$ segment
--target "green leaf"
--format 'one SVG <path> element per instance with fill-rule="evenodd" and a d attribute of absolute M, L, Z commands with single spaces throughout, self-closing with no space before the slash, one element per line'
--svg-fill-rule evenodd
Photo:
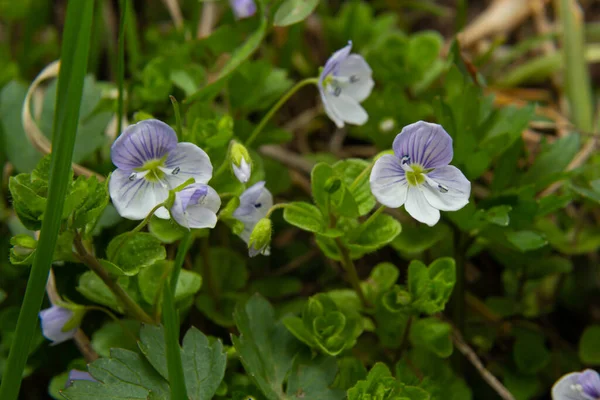
<path fill-rule="evenodd" d="M 347 393 L 349 400 L 368 400 L 372 399 L 391 400 L 429 400 L 429 395 L 426 391 L 414 386 L 408 386 L 393 377 L 389 369 L 385 364 L 378 362 L 372 368 L 369 372 L 366 380 L 358 381 L 355 386 L 349 389 Z"/>
<path fill-rule="evenodd" d="M 138 277 L 138 281 L 139 289 L 143 299 L 150 305 L 154 305 L 158 297 L 158 293 L 172 268 L 172 261 L 160 261 L 140 271 Z M 182 301 L 197 293 L 200 289 L 202 284 L 202 278 L 198 273 L 184 269 L 180 271 L 177 283 L 176 292 L 174 296 L 175 301 Z"/>
<path fill-rule="evenodd" d="M 27 229 L 35 231 L 41 229 L 41 220 L 46 206 L 47 188 L 47 183 L 39 181 L 32 181 L 30 174 L 20 174 L 14 177 L 10 177 L 9 182 L 9 189 L 13 199 L 13 206 L 17 215 L 23 224 Z"/>
<path fill-rule="evenodd" d="M 92 301 L 111 308 L 116 311 L 122 313 L 124 310 L 116 298 L 108 287 L 96 274 L 91 271 L 87 271 L 80 276 L 77 288 L 75 289 L 88 299 Z M 120 277 L 117 283 L 126 290 L 128 294 L 134 298 L 140 297 L 137 292 L 129 287 L 130 281 L 128 277 Z"/>
<path fill-rule="evenodd" d="M 76 206 L 71 206 L 74 211 L 73 226 L 75 229 L 84 228 L 85 232 L 89 234 L 93 230 L 107 206 L 109 202 L 108 183 L 108 179 L 104 182 L 99 182 L 95 175 L 89 178 L 79 177 L 73 186 L 76 187 L 80 184 L 83 196 Z"/>
<path fill-rule="evenodd" d="M 581 337 L 579 343 L 579 358 L 584 364 L 595 365 L 600 365 L 600 325 L 591 325 L 586 328 Z"/>
<path fill-rule="evenodd" d="M 451 337 L 452 328 L 449 324 L 439 320 L 439 319 L 431 317 L 416 320 L 411 326 L 410 335 L 410 340 L 415 347 L 422 347 L 432 352 L 440 357 L 445 358 L 449 357 L 453 351 L 453 347 Z"/>
<path fill-rule="evenodd" d="M 411 260 L 417 255 L 431 248 L 444 239 L 449 237 L 451 230 L 445 223 L 439 223 L 432 227 L 422 224 L 415 225 L 409 224 L 402 225 L 403 232 L 399 235 L 391 242 L 391 246 L 399 252 L 405 258 Z"/>
<path fill-rule="evenodd" d="M 285 0 L 279 7 L 274 16 L 274 26 L 288 26 L 299 22 L 307 18 L 317 6 L 320 0 Z"/>
<path fill-rule="evenodd" d="M 188 396 L 192 400 L 211 400 L 215 394 L 224 377 L 227 357 L 223 350 L 223 345 L 218 339 L 211 344 L 206 336 L 193 326 L 186 334 L 183 340 L 183 347 L 180 349 Z M 167 364 L 165 349 L 164 331 L 162 327 L 145 325 L 140 332 L 139 348 L 150 363 L 163 378 L 168 379 Z"/>
<path fill-rule="evenodd" d="M 25 234 L 19 234 L 14 236 L 10 239 L 10 243 L 12 246 L 10 250 L 10 260 L 11 264 L 16 265 L 31 265 L 35 252 L 37 245 L 37 240 L 29 235 Z"/>
<path fill-rule="evenodd" d="M 516 340 L 513 349 L 513 357 L 516 365 L 520 371 L 526 374 L 534 374 L 538 372 L 546 366 L 550 360 L 551 355 L 544 343 L 545 339 L 543 335 L 537 332 L 522 330 L 516 331 Z"/>
<path fill-rule="evenodd" d="M 283 215 L 284 219 L 290 224 L 307 231 L 317 233 L 329 237 L 337 237 L 343 233 L 334 229 L 328 229 L 326 220 L 320 210 L 316 207 L 310 204 L 303 202 L 292 202 L 286 204 Z"/>
<path fill-rule="evenodd" d="M 329 165 L 325 163 L 320 163 L 315 166 L 311 172 L 311 183 L 313 195 L 315 202 L 319 207 L 324 216 L 328 216 L 331 212 L 348 217 L 358 217 L 358 207 L 347 185 L 342 184 L 342 177 Z M 337 187 L 328 187 L 333 183 L 337 183 Z"/>
<path fill-rule="evenodd" d="M 564 171 L 579 149 L 580 145 L 580 138 L 578 134 L 571 134 L 557 140 L 550 145 L 547 145 L 537 158 L 531 167 L 521 178 L 521 184 L 535 184 L 537 188 L 542 188 L 556 180 L 560 172 Z"/>
<path fill-rule="evenodd" d="M 506 232 L 506 236 L 509 242 L 513 244 L 516 248 L 522 252 L 536 250 L 544 246 L 548 243 L 544 237 L 538 233 L 533 231 L 515 231 L 513 232 Z"/>
<path fill-rule="evenodd" d="M 241 361 L 249 377 L 260 389 L 268 400 L 277 400 L 286 399 L 282 386 L 285 378 L 292 367 L 295 355 L 300 348 L 300 344 L 280 322 L 276 322 L 273 307 L 265 300 L 256 294 L 245 304 L 237 308 L 234 317 L 241 336 L 232 335 L 232 341 L 240 356 Z"/>
<path fill-rule="evenodd" d="M 374 316 L 376 324 L 376 332 L 383 346 L 389 348 L 398 348 L 402 346 L 405 334 L 411 314 L 410 303 L 411 299 L 410 294 L 403 289 L 399 285 L 395 285 L 390 290 L 380 295 L 375 302 L 375 311 Z"/>
<path fill-rule="evenodd" d="M 450 297 L 456 281 L 456 269 L 454 260 L 451 258 L 440 258 L 431 263 L 428 268 L 421 262 L 416 260 L 410 263 L 408 270 L 408 287 L 413 299 L 412 307 L 417 311 L 431 315 L 443 310 Z"/>
<path fill-rule="evenodd" d="M 356 259 L 367 253 L 372 252 L 390 243 L 400 234 L 402 227 L 400 223 L 392 216 L 384 214 L 379 214 L 373 219 L 368 220 L 369 222 L 359 226 L 348 234 L 350 241 L 347 245 L 351 252 L 351 256 Z"/>
<path fill-rule="evenodd" d="M 107 254 L 108 260 L 115 264 L 122 270 L 125 275 L 130 276 L 138 274 L 141 269 L 148 267 L 156 262 L 166 258 L 166 251 L 159 240 L 149 233 L 139 232 L 133 233 L 127 232 L 112 239 L 107 248 Z"/>
<path fill-rule="evenodd" d="M 338 371 L 336 358 L 322 355 L 313 358 L 309 352 L 305 351 L 300 353 L 295 357 L 292 369 L 288 379 L 285 399 L 309 399 L 332 400 L 340 400 L 345 398 L 345 393 L 341 390 L 331 388 Z"/>
<path fill-rule="evenodd" d="M 181 239 L 184 235 L 185 229 L 174 221 L 170 219 L 161 219 L 153 215 L 148 225 L 149 232 L 157 238 L 164 243 L 171 244 Z"/>
<path fill-rule="evenodd" d="M 347 356 L 338 359 L 338 373 L 333 386 L 340 389 L 347 390 L 355 385 L 356 382 L 360 380 L 365 380 L 367 376 L 367 370 L 360 360 L 351 356 Z"/>
<path fill-rule="evenodd" d="M 213 282 L 215 288 L 219 293 L 228 292 L 234 292 L 244 287 L 248 280 L 248 273 L 245 259 L 237 253 L 223 247 L 210 247 L 209 258 Z M 204 258 L 205 254 L 195 258 L 195 269 L 199 271 L 205 271 Z"/>
<path fill-rule="evenodd" d="M 361 216 L 368 214 L 376 204 L 376 200 L 371 191 L 369 181 L 369 174 L 365 169 L 370 168 L 371 164 L 365 160 L 357 159 L 348 159 L 336 162 L 333 166 L 335 172 L 342 180 L 345 185 L 349 190 L 358 208 L 358 214 Z"/>
<path fill-rule="evenodd" d="M 111 348 L 119 348 L 134 351 L 137 349 L 137 338 L 139 334 L 140 326 L 140 322 L 133 320 L 119 320 L 118 322 L 112 321 L 105 324 L 99 329 L 94 332 L 91 338 L 91 343 L 94 350 L 102 357 L 109 357 Z"/>
<path fill-rule="evenodd" d="M 393 286 L 399 277 L 400 273 L 397 267 L 391 263 L 387 262 L 383 262 L 376 265 L 371 272 L 368 279 L 360 284 L 363 292 L 367 298 L 371 303 L 375 303 L 375 301 L 379 295 L 388 290 Z"/>
<path fill-rule="evenodd" d="M 513 207 L 506 205 L 502 205 L 500 206 L 496 206 L 484 211 L 484 216 L 485 220 L 491 223 L 496 225 L 505 227 L 509 225 L 510 219 L 509 214 Z"/>

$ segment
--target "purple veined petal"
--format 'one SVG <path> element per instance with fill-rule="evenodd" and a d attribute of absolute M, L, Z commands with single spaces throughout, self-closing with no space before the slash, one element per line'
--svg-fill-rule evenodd
<path fill-rule="evenodd" d="M 391 208 L 397 208 L 401 206 L 406 202 L 408 191 L 408 183 L 406 179 L 405 172 L 401 167 L 398 159 L 393 155 L 387 154 L 380 157 L 375 163 L 370 175 L 370 186 L 373 194 L 379 203 Z"/>
<path fill-rule="evenodd" d="M 372 70 L 366 62 L 363 57 L 357 54 L 350 54 L 347 58 L 340 63 L 337 74 L 348 79 L 341 92 L 359 102 L 361 102 L 369 96 L 374 86 L 374 82 L 372 78 Z"/>
<path fill-rule="evenodd" d="M 450 165 L 438 168 L 433 171 L 425 175 L 426 183 L 421 186 L 426 199 L 434 207 L 442 211 L 456 211 L 464 207 L 469 201 L 471 187 L 471 183 L 462 173 L 459 169 Z"/>
<path fill-rule="evenodd" d="M 230 0 L 230 5 L 234 14 L 237 19 L 241 19 L 246 18 L 253 16 L 256 12 L 257 8 L 254 0 Z"/>
<path fill-rule="evenodd" d="M 348 45 L 337 51 L 328 59 L 324 67 L 320 76 L 319 83 L 321 86 L 323 81 L 329 74 L 333 73 L 335 74 L 340 63 L 346 59 L 350 53 L 352 48 L 352 42 L 349 40 Z"/>
<path fill-rule="evenodd" d="M 219 196 L 215 190 L 208 185 L 195 183 L 187 187 L 176 194 L 174 205 L 171 211 L 174 219 L 181 225 L 189 229 L 214 228 L 217 222 L 217 212 L 222 204 Z"/>
<path fill-rule="evenodd" d="M 66 341 L 72 339 L 77 331 L 77 327 L 66 332 L 62 331 L 64 325 L 72 319 L 74 315 L 73 311 L 59 306 L 53 305 L 50 308 L 40 311 L 39 316 L 41 323 L 42 333 L 48 340 L 52 341 L 52 345 L 56 345 Z"/>
<path fill-rule="evenodd" d="M 191 178 L 194 178 L 196 183 L 208 183 L 212 176 L 212 172 L 213 168 L 209 156 L 201 148 L 191 143 L 183 142 L 177 144 L 176 148 L 170 152 L 165 164 L 161 169 L 165 174 L 165 180 L 171 190 L 182 184 Z"/>
<path fill-rule="evenodd" d="M 588 395 L 583 392 L 583 387 L 581 386 L 579 381 L 581 377 L 582 373 L 578 372 L 574 372 L 563 376 L 556 382 L 552 388 L 552 400 L 596 400 L 595 398 Z"/>
<path fill-rule="evenodd" d="M 589 396 L 594 399 L 600 399 L 600 376 L 595 370 L 587 369 L 581 373 L 578 379 L 578 382 L 582 389 L 583 393 Z"/>
<path fill-rule="evenodd" d="M 453 156 L 452 139 L 441 125 L 420 121 L 404 127 L 399 135 L 397 135 L 393 143 L 393 149 L 397 157 L 410 156 L 410 163 L 416 163 L 427 169 L 433 168 L 437 168 L 448 165 L 451 161 Z"/>
<path fill-rule="evenodd" d="M 154 207 L 163 202 L 168 198 L 168 189 L 159 182 L 151 182 L 142 177 L 137 177 L 131 180 L 132 172 L 118 169 L 112 173 L 109 183 L 109 192 L 114 206 L 119 214 L 124 218 L 135 220 L 140 220 L 145 218 Z M 163 219 L 169 219 L 169 212 L 163 207 L 155 212 L 156 216 Z"/>
<path fill-rule="evenodd" d="M 341 93 L 338 97 L 334 93 L 330 93 L 326 90 L 324 94 L 325 102 L 330 109 L 334 112 L 337 118 L 347 123 L 355 125 L 362 125 L 368 121 L 368 115 L 362 106 L 354 99 Z"/>
<path fill-rule="evenodd" d="M 161 121 L 153 119 L 141 121 L 126 128 L 122 134 L 116 139 L 111 148 L 111 157 L 113 164 L 119 168 L 126 170 L 130 170 L 141 167 L 146 162 L 155 159 L 160 159 L 174 149 L 177 145 L 177 136 L 174 130 L 168 125 Z"/>
<path fill-rule="evenodd" d="M 242 183 L 246 183 L 249 179 L 251 175 L 251 167 L 249 163 L 247 162 L 245 158 L 242 158 L 239 167 L 234 164 L 236 163 L 232 163 L 232 167 L 234 174 L 238 180 Z"/>
<path fill-rule="evenodd" d="M 426 224 L 433 227 L 440 219 L 440 212 L 427 201 L 423 192 L 420 187 L 409 186 L 405 208 L 410 215 L 418 221 Z"/>

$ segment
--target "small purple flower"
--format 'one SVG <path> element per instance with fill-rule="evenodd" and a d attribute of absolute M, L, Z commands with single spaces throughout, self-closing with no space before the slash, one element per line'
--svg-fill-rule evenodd
<path fill-rule="evenodd" d="M 394 155 L 388 154 L 381 157 L 375 162 L 370 177 L 371 191 L 379 202 L 387 207 L 396 208 L 404 205 L 406 210 L 413 218 L 430 226 L 436 225 L 440 218 L 440 211 L 456 211 L 465 206 L 469 201 L 471 185 L 459 169 L 449 164 L 453 158 L 452 139 L 440 125 L 420 121 L 405 127 L 396 137 L 393 143 Z"/>
<path fill-rule="evenodd" d="M 209 157 L 202 149 L 191 143 L 178 143 L 176 134 L 167 124 L 151 118 L 130 126 L 121 134 L 113 144 L 111 150 L 112 163 L 118 168 L 112 173 L 109 184 L 109 190 L 114 206 L 122 217 L 134 220 L 144 219 L 154 207 L 167 199 L 169 191 L 175 188 L 191 178 L 200 183 L 207 183 L 212 175 L 212 167 Z M 155 212 L 158 218 L 169 219 L 169 213 L 164 207 Z"/>
<path fill-rule="evenodd" d="M 565 375 L 556 382 L 552 389 L 552 400 L 595 400 L 600 399 L 600 376 L 596 371 L 589 369 L 582 372 L 576 372 Z"/>
<path fill-rule="evenodd" d="M 220 197 L 214 189 L 207 185 L 198 183 L 194 183 L 189 185 L 180 191 L 175 193 L 175 201 L 171 209 L 171 213 L 176 222 L 189 229 L 214 228 L 217 222 L 217 217 L 216 213 L 219 209 L 221 205 Z"/>
<path fill-rule="evenodd" d="M 273 205 L 273 197 L 269 190 L 265 188 L 265 181 L 261 181 L 248 188 L 240 197 L 240 206 L 233 212 L 233 217 L 240 221 L 244 224 L 244 230 L 239 236 L 248 244 L 250 240 L 250 236 L 256 225 L 261 219 L 265 217 L 268 211 Z M 258 249 L 250 248 L 249 251 L 250 256 L 252 257 L 258 254 L 269 255 L 269 248 Z"/>
<path fill-rule="evenodd" d="M 345 122 L 350 124 L 359 125 L 365 124 L 369 116 L 360 104 L 369 96 L 374 85 L 371 69 L 362 56 L 350 53 L 353 44 L 350 40 L 348 45 L 332 55 L 324 66 L 319 78 L 318 86 L 325 110 L 330 119 L 334 121 L 338 128 L 342 128 Z"/>
<path fill-rule="evenodd" d="M 70 387 L 74 381 L 78 380 L 82 380 L 94 382 L 99 382 L 94 378 L 92 377 L 90 373 L 83 371 L 72 369 L 69 373 L 68 379 L 66 385 L 66 387 Z"/>
<path fill-rule="evenodd" d="M 230 0 L 230 4 L 233 12 L 236 18 L 239 19 L 247 18 L 252 16 L 256 13 L 257 9 L 256 5 L 254 0 Z"/>
<path fill-rule="evenodd" d="M 40 311 L 39 316 L 41 321 L 42 333 L 48 340 L 52 341 L 52 345 L 56 345 L 66 341 L 72 339 L 79 328 L 77 327 L 67 331 L 63 331 L 64 326 L 75 317 L 75 313 L 71 310 L 53 304 L 50 308 Z"/>

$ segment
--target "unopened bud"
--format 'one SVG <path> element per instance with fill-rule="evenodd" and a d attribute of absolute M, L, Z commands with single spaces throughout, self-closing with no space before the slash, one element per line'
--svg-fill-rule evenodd
<path fill-rule="evenodd" d="M 268 218 L 261 218 L 257 223 L 252 231 L 248 242 L 249 252 L 250 258 L 260 254 L 268 255 L 272 231 L 272 221 Z"/>
<path fill-rule="evenodd" d="M 230 153 L 230 157 L 232 170 L 234 174 L 240 182 L 245 183 L 249 180 L 251 173 L 251 168 L 252 162 L 249 154 L 245 146 L 235 141 L 231 144 Z"/>

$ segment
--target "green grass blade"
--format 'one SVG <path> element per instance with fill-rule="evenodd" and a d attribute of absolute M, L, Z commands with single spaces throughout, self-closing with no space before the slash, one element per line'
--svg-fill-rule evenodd
<path fill-rule="evenodd" d="M 23 372 L 38 319 L 38 314 L 43 300 L 45 287 L 59 231 L 64 201 L 69 183 L 71 163 L 79 115 L 84 78 L 86 74 L 94 9 L 94 0 L 72 0 L 68 3 L 61 54 L 61 67 L 58 79 L 56 106 L 54 118 L 51 166 L 47 207 L 43 222 L 35 259 L 31 269 L 26 291 L 21 308 L 14 337 L 9 356 L 4 369 L 0 394 L 1 400 L 15 400 L 18 395 Z"/>
<path fill-rule="evenodd" d="M 571 118 L 575 125 L 580 129 L 587 132 L 593 132 L 593 106 L 589 73 L 585 59 L 584 44 L 584 27 L 582 17 L 575 3 L 570 0 L 556 0 L 558 7 L 562 24 L 562 44 L 564 63 L 564 76 L 566 85 L 567 97 L 569 101 Z"/>
<path fill-rule="evenodd" d="M 178 314 L 174 302 L 173 293 L 169 284 L 169 280 L 165 280 L 163 287 L 163 322 L 165 330 L 165 344 L 168 372 L 169 382 L 172 400 L 187 400 L 187 392 L 181 358 L 181 353 L 179 343 L 179 327 Z"/>
<path fill-rule="evenodd" d="M 125 51 L 124 41 L 125 39 L 125 27 L 128 4 L 128 0 L 121 0 L 120 5 L 120 20 L 118 42 L 117 76 L 118 86 L 117 127 L 117 135 L 121 135 L 123 114 L 124 87 L 124 73 Z"/>

